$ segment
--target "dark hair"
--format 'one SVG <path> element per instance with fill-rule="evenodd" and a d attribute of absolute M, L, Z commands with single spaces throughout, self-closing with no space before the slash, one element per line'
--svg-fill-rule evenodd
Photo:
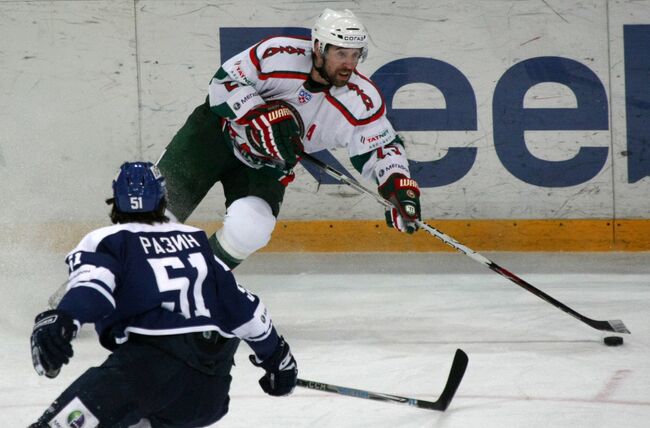
<path fill-rule="evenodd" d="M 147 212 L 140 212 L 130 213 L 122 212 L 117 209 L 114 198 L 109 198 L 105 200 L 106 204 L 112 206 L 110 214 L 110 218 L 113 224 L 134 223 L 143 223 L 148 224 L 169 222 L 170 220 L 165 214 L 165 210 L 167 205 L 167 201 L 165 197 L 163 197 L 155 211 Z"/>

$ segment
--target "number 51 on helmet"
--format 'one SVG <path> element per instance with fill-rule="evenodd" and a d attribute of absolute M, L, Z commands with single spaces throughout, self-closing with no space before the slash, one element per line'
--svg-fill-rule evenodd
<path fill-rule="evenodd" d="M 125 162 L 121 167 L 112 185 L 116 208 L 121 212 L 138 213 L 143 213 L 156 211 L 161 201 L 166 196 L 166 190 L 165 181 L 163 177 L 156 166 L 149 162 Z"/>

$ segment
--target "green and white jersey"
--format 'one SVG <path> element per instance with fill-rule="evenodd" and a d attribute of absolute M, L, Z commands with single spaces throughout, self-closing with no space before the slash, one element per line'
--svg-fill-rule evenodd
<path fill-rule="evenodd" d="M 392 173 L 399 173 L 409 176 L 408 164 L 401 140 L 386 117 L 386 107 L 378 89 L 368 78 L 355 70 L 345 86 L 339 87 L 317 85 L 308 77 L 312 68 L 312 45 L 310 39 L 293 37 L 271 37 L 236 55 L 224 63 L 209 84 L 209 100 L 212 110 L 225 119 L 225 130 L 234 140 L 246 138 L 245 125 L 240 125 L 236 121 L 257 105 L 274 100 L 282 100 L 292 109 L 300 127 L 305 151 L 311 153 L 326 149 L 346 148 L 353 165 L 367 179 L 383 183 Z M 234 144 L 235 154 L 242 161 L 252 167 L 251 162 L 236 149 L 238 144 Z"/>

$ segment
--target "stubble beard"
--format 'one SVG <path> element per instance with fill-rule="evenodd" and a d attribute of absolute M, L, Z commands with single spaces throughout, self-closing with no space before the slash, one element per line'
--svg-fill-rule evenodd
<path fill-rule="evenodd" d="M 342 87 L 346 85 L 350 79 L 353 71 L 351 71 L 350 75 L 343 79 L 338 78 L 338 70 L 334 70 L 331 74 L 327 69 L 327 61 L 323 58 L 321 58 L 322 64 L 320 67 L 316 66 L 316 59 L 314 62 L 314 67 L 320 76 L 334 87 Z"/>

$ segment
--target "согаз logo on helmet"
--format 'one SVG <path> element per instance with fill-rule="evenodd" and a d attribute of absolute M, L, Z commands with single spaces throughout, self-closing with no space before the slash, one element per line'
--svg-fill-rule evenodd
<path fill-rule="evenodd" d="M 348 36 L 343 36 L 343 40 L 348 41 L 357 41 L 361 42 L 365 41 L 366 37 L 365 35 L 346 35 Z"/>

